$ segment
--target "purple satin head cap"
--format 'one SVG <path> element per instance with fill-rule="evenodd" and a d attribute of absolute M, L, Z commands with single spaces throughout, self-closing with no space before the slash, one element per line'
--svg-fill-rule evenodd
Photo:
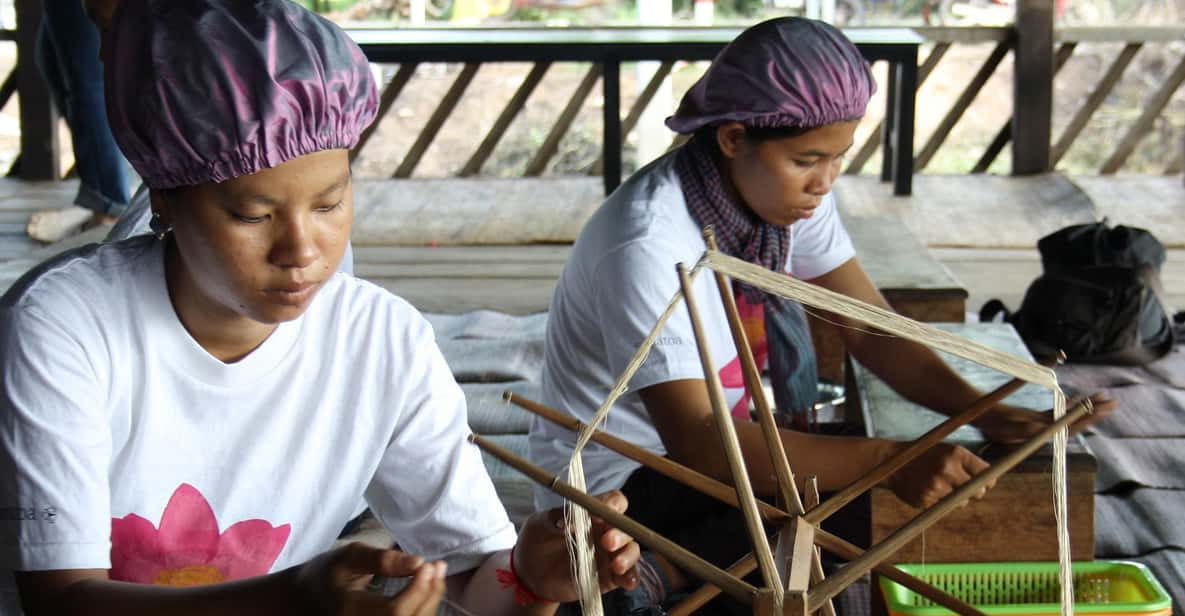
<path fill-rule="evenodd" d="M 875 86 L 868 64 L 855 45 L 837 29 L 823 22 L 795 17 L 772 19 L 748 28 L 718 54 L 706 72 L 684 96 L 675 114 L 666 119 L 667 126 L 678 133 L 692 133 L 702 127 L 733 120 L 754 127 L 798 127 L 811 128 L 862 117 Z"/>
<path fill-rule="evenodd" d="M 253 173 L 319 150 L 353 147 L 376 114 L 377 94 L 367 61 L 358 46 L 336 25 L 287 0 L 122 0 L 105 41 L 105 79 L 107 110 L 113 133 L 124 154 L 150 188 L 163 189 L 221 181 Z"/>

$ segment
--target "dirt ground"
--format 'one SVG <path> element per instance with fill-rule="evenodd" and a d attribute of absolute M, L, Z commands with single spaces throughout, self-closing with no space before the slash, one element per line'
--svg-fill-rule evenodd
<path fill-rule="evenodd" d="M 1185 42 L 1148 44 L 1138 55 L 1118 87 L 1092 119 L 1058 168 L 1069 173 L 1093 174 L 1141 111 L 1144 102 L 1163 82 L 1185 52 Z M 528 64 L 488 64 L 482 66 L 461 101 L 414 171 L 415 177 L 443 177 L 455 174 L 472 154 L 530 68 Z M 455 65 L 421 65 L 356 162 L 356 170 L 361 177 L 387 177 L 393 173 L 462 67 Z M 552 66 L 481 172 L 488 176 L 520 176 L 585 74 L 588 65 L 558 64 Z M 961 173 L 968 172 L 1011 113 L 1012 68 L 1010 55 L 999 67 L 924 172 Z M 991 45 L 954 45 L 918 93 L 915 149 L 919 151 L 991 50 Z M 1081 44 L 1056 81 L 1054 124 L 1055 140 L 1121 48 L 1119 44 Z M 577 174 L 587 172 L 599 156 L 602 105 L 599 85 L 593 89 L 549 165 L 547 174 Z M 1122 171 L 1140 173 L 1160 173 L 1185 139 L 1185 88 L 1179 88 L 1168 107 Z M 19 149 L 19 100 L 15 97 L 0 113 L 0 168 L 8 168 Z M 701 63 L 678 64 L 670 77 L 674 102 L 704 70 Z M 857 134 L 857 145 L 867 139 L 883 114 L 883 89 L 873 100 Z M 632 65 L 622 68 L 623 113 L 631 107 L 639 89 Z M 15 61 L 15 44 L 0 43 L 0 74 L 7 74 Z M 630 135 L 624 155 L 627 172 L 638 166 L 635 134 Z M 73 164 L 68 131 L 62 130 L 63 170 Z M 992 167 L 993 172 L 1007 173 L 1011 153 L 1006 149 Z M 383 66 L 375 69 L 382 83 L 390 79 L 397 66 Z M 869 174 L 879 168 L 879 153 L 862 170 Z M 883 65 L 873 67 L 879 82 L 885 83 Z M 665 141 L 672 136 L 658 128 L 659 138 Z M 666 113 L 657 113 L 652 121 L 659 122 Z"/>

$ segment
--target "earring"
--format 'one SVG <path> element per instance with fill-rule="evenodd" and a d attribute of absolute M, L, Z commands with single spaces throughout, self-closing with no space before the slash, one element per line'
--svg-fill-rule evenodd
<path fill-rule="evenodd" d="M 172 230 L 172 226 L 167 224 L 163 219 L 159 212 L 154 211 L 151 216 L 149 226 L 156 239 L 163 241 Z"/>

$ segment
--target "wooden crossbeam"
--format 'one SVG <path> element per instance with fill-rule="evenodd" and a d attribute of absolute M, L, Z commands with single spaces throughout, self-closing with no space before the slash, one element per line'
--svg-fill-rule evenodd
<path fill-rule="evenodd" d="M 458 103 L 480 67 L 480 63 L 467 63 L 452 84 L 422 130 L 392 177 L 397 178 L 406 178 L 410 177 L 426 151 L 431 144 Z"/>
<path fill-rule="evenodd" d="M 1110 66 L 1082 106 L 1071 119 L 1057 141 L 1051 148 L 1051 167 L 1055 167 L 1062 158 L 1098 108 L 1109 95 L 1120 79 L 1133 58 L 1142 47 L 1142 43 L 1131 43 L 1126 45 Z"/>
<path fill-rule="evenodd" d="M 358 142 L 350 152 L 349 159 L 351 163 L 355 160 L 363 148 L 369 140 L 392 105 L 414 74 L 417 64 L 415 62 L 400 64 L 396 74 L 382 92 L 375 118 L 371 123 L 361 134 Z"/>
<path fill-rule="evenodd" d="M 971 173 L 985 173 L 1012 138 L 1013 124 L 1013 116 L 1009 116 L 981 157 L 973 167 Z M 1066 42 L 1059 47 L 1055 59 L 1053 73 L 1055 77 L 1072 55 L 1077 43 L 1073 42 Z"/>
<path fill-rule="evenodd" d="M 562 139 L 571 126 L 588 96 L 602 74 L 602 67 L 598 64 L 593 64 L 585 75 L 537 152 L 528 164 L 523 176 L 531 177 L 540 176 L 545 170 L 549 162 L 555 154 Z"/>
<path fill-rule="evenodd" d="M 469 177 L 477 174 L 504 135 L 509 126 L 525 105 L 529 97 L 536 88 L 551 65 L 551 61 L 543 61 L 534 63 L 531 70 L 512 96 L 481 143 L 470 158 L 462 168 L 458 175 L 462 177 Z"/>
<path fill-rule="evenodd" d="M 1138 144 L 1152 128 L 1155 120 L 1168 104 L 1176 90 L 1185 80 L 1185 58 L 1182 58 L 1175 68 L 1156 92 L 1143 104 L 1143 111 L 1135 123 L 1131 126 L 1109 158 L 1105 161 L 1100 170 L 1101 175 L 1113 174 L 1121 168 Z"/>
<path fill-rule="evenodd" d="M 883 118 L 872 130 L 867 138 L 860 148 L 852 157 L 844 173 L 848 175 L 857 175 L 868 161 L 881 145 L 884 120 Z M 944 56 L 951 46 L 951 42 L 937 42 L 919 68 L 917 89 L 919 89 Z"/>
<path fill-rule="evenodd" d="M 926 167 L 959 120 L 966 111 L 1008 53 L 1012 45 L 1011 41 L 1005 41 L 996 45 L 992 52 L 933 132 L 915 159 L 915 172 L 919 172 Z"/>
<path fill-rule="evenodd" d="M 661 64 L 639 95 L 622 123 L 621 130 L 621 143 L 625 143 L 629 135 L 635 127 L 642 114 L 649 105 L 659 88 L 669 75 L 675 63 L 668 61 Z M 603 155 L 594 162 L 590 170 L 590 175 L 600 175 L 603 171 Z"/>

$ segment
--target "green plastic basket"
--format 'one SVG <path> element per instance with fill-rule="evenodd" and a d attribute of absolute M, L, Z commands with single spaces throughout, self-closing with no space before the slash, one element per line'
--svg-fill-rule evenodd
<path fill-rule="evenodd" d="M 987 614 L 1030 615 L 1058 614 L 1060 594 L 1057 562 L 910 564 L 898 565 L 901 569 L 970 604 Z M 1073 562 L 1072 568 L 1075 591 L 1075 613 L 1101 615 L 1171 615 L 1171 598 L 1144 564 L 1120 561 Z M 882 576 L 881 585 L 889 612 L 895 616 L 930 616 L 952 614 L 949 610 Z"/>

